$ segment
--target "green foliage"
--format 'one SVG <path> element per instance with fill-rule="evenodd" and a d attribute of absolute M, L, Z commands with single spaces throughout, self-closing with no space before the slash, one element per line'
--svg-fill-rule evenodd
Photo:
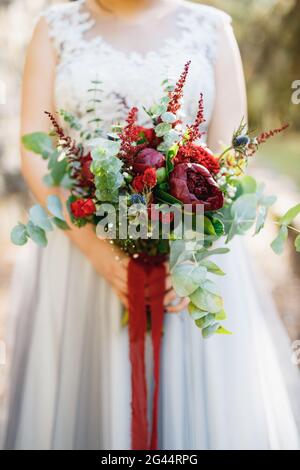
<path fill-rule="evenodd" d="M 53 228 L 48 216 L 44 209 L 39 205 L 37 204 L 30 208 L 29 213 L 29 217 L 31 221 L 34 225 L 39 227 L 45 231 L 49 231 L 53 230 Z"/>
<path fill-rule="evenodd" d="M 21 223 L 19 223 L 12 229 L 11 234 L 11 241 L 16 245 L 21 246 L 26 244 L 28 240 L 28 235 L 27 230 L 25 225 Z"/>
<path fill-rule="evenodd" d="M 49 212 L 57 219 L 62 220 L 60 221 L 65 221 L 65 216 L 64 218 L 62 204 L 59 198 L 55 195 L 49 195 L 47 199 L 47 207 Z"/>
<path fill-rule="evenodd" d="M 29 221 L 26 226 L 26 229 L 29 237 L 38 245 L 43 247 L 47 245 L 47 239 L 45 231 L 40 227 L 36 225 L 31 221 Z"/>
<path fill-rule="evenodd" d="M 164 122 L 160 123 L 155 127 L 155 132 L 157 137 L 162 137 L 171 131 L 172 127 L 172 125 L 168 123 Z"/>
<path fill-rule="evenodd" d="M 115 156 L 119 153 L 120 143 L 108 140 L 101 139 L 99 147 L 92 152 L 93 161 L 91 167 L 91 171 L 95 176 L 96 196 L 99 201 L 106 202 L 118 202 L 119 194 L 119 190 L 124 183 L 124 178 L 121 172 L 121 170 L 123 163 L 120 159 Z"/>
<path fill-rule="evenodd" d="M 274 252 L 279 255 L 283 253 L 285 243 L 288 238 L 288 229 L 293 222 L 293 221 L 300 213 L 300 204 L 297 204 L 286 212 L 278 221 L 280 228 L 277 236 L 271 244 L 271 246 Z M 300 235 L 298 235 L 295 240 L 295 247 L 297 252 L 300 251 Z"/>
<path fill-rule="evenodd" d="M 288 228 L 284 225 L 282 225 L 279 230 L 277 237 L 275 239 L 271 244 L 271 246 L 274 252 L 279 255 L 282 254 L 282 253 L 284 249 L 284 245 L 288 237 Z"/>
<path fill-rule="evenodd" d="M 51 155 L 54 149 L 53 147 L 52 140 L 47 133 L 39 132 L 29 134 L 25 135 L 21 138 L 23 144 L 26 149 L 32 152 L 40 155 L 46 159 Z"/>

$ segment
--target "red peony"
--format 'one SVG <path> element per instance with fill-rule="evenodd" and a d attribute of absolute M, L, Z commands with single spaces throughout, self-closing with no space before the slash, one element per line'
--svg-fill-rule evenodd
<path fill-rule="evenodd" d="M 143 175 L 139 175 L 134 178 L 132 183 L 133 189 L 137 192 L 143 192 L 144 188 L 144 186 Z"/>
<path fill-rule="evenodd" d="M 148 168 L 160 168 L 165 166 L 165 159 L 164 155 L 157 151 L 151 148 L 145 148 L 138 153 L 135 157 L 133 163 L 133 170 L 138 174 L 142 174 Z"/>
<path fill-rule="evenodd" d="M 191 143 L 187 143 L 187 144 L 180 147 L 176 156 L 173 163 L 197 163 L 203 166 L 208 169 L 211 173 L 215 174 L 219 172 L 220 166 L 218 160 L 208 148 L 203 146 Z"/>
<path fill-rule="evenodd" d="M 77 218 L 83 218 L 91 215 L 95 213 L 96 211 L 96 207 L 92 199 L 78 199 L 70 204 L 72 214 Z"/>
<path fill-rule="evenodd" d="M 156 174 L 156 170 L 153 168 L 148 168 L 144 171 L 143 178 L 144 185 L 150 188 L 154 187 L 156 185 L 157 179 Z"/>
<path fill-rule="evenodd" d="M 190 204 L 194 205 L 199 204 L 204 204 L 204 211 L 211 211 L 219 209 L 224 205 L 224 197 L 222 192 L 208 170 L 204 166 L 194 163 L 181 163 L 176 165 L 170 176 L 170 193 L 176 198 L 186 204 Z"/>

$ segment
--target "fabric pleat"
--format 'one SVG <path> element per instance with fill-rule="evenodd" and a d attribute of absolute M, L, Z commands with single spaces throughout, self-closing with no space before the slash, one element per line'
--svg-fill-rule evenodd
<path fill-rule="evenodd" d="M 16 332 L 12 349 L 10 390 L 4 448 L 16 449 L 130 449 L 131 381 L 127 328 L 121 325 L 121 306 L 108 284 L 97 274 L 83 256 L 61 232 L 51 234 L 48 250 L 43 250 L 30 246 L 17 269 L 12 293 L 13 305 L 11 330 Z M 228 327 L 234 334 L 230 336 L 216 336 L 204 341 L 187 311 L 177 314 L 165 314 L 162 344 L 158 436 L 160 449 L 299 449 L 299 436 L 296 424 L 297 417 L 290 396 L 300 392 L 298 369 L 290 361 L 289 342 L 275 311 L 264 310 L 243 245 L 237 240 L 231 247 L 231 252 L 216 259 L 227 275 L 218 279 L 228 314 Z M 148 397 L 153 393 L 151 337 L 148 332 L 146 340 L 146 361 Z M 278 334 L 273 334 L 274 324 Z"/>

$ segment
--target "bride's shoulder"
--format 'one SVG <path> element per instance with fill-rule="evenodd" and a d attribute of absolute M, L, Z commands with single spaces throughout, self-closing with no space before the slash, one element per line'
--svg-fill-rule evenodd
<path fill-rule="evenodd" d="M 82 15 L 80 9 L 82 2 L 79 0 L 72 2 L 67 2 L 56 4 L 49 6 L 40 12 L 37 18 L 43 18 L 49 23 L 59 22 L 63 21 L 66 22 L 74 19 L 75 18 L 80 18 Z"/>
<path fill-rule="evenodd" d="M 187 1 L 184 6 L 187 10 L 193 14 L 213 23 L 217 24 L 224 23 L 231 23 L 231 16 L 224 11 L 218 8 L 208 5 L 202 3 L 198 3 Z"/>

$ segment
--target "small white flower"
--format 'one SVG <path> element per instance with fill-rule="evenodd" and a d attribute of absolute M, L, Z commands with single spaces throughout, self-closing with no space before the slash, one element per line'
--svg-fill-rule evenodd
<path fill-rule="evenodd" d="M 222 185 L 226 184 L 226 180 L 225 176 L 221 176 L 218 180 L 218 183 L 220 186 L 224 186 Z"/>
<path fill-rule="evenodd" d="M 227 188 L 227 192 L 229 197 L 232 198 L 235 196 L 237 189 L 237 188 L 231 185 L 228 185 Z"/>

